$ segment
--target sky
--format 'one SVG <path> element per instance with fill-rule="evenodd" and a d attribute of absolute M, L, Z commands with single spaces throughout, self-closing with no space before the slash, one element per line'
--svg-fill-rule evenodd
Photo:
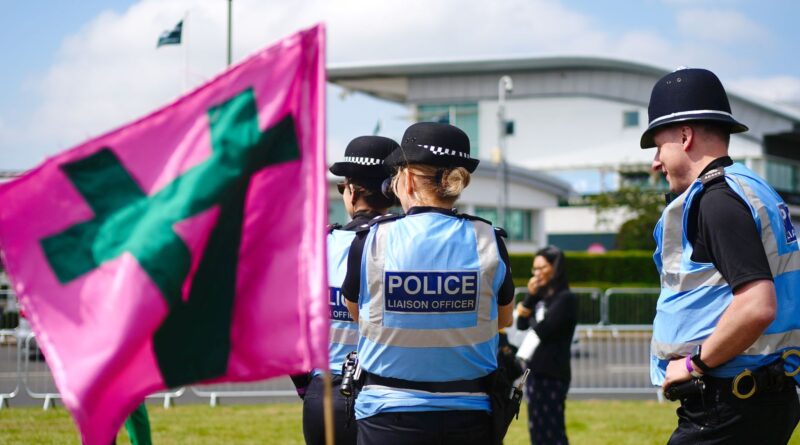
<path fill-rule="evenodd" d="M 568 55 L 610 57 L 672 69 L 678 66 L 703 67 L 715 71 L 729 90 L 751 97 L 800 106 L 800 60 L 798 56 L 800 2 L 792 0 L 755 1 L 751 0 L 499 0 L 495 1 L 451 0 L 233 0 L 233 54 L 234 62 L 288 34 L 324 20 L 328 28 L 328 65 Z M 3 2 L 0 17 L 0 171 L 29 169 L 58 152 L 131 121 L 167 103 L 225 69 L 227 0 L 82 0 L 78 2 L 35 0 Z M 371 134 L 379 120 L 382 135 L 399 139 L 409 122 L 407 108 L 329 86 L 328 91 L 328 150 L 330 162 L 340 159 L 346 143 L 358 135 Z M 184 45 L 156 48 L 157 37 L 185 17 Z"/>

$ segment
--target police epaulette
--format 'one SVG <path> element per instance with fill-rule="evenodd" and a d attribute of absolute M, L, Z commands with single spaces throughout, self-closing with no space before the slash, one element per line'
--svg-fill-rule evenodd
<path fill-rule="evenodd" d="M 700 179 L 703 185 L 706 185 L 713 181 L 714 181 L 722 177 L 724 177 L 725 171 L 724 167 L 718 167 L 711 170 L 702 175 Z"/>
<path fill-rule="evenodd" d="M 493 225 L 491 221 L 485 219 L 477 216 L 471 215 L 464 213 L 457 213 L 457 216 L 469 220 L 475 220 L 484 222 L 490 225 Z"/>
<path fill-rule="evenodd" d="M 332 231 L 341 229 L 342 227 L 342 225 L 338 223 L 335 223 L 327 225 L 327 230 L 329 234 L 333 232 Z"/>
<path fill-rule="evenodd" d="M 369 222 L 369 226 L 399 219 L 403 218 L 407 215 L 403 214 L 395 214 L 390 213 L 378 216 L 374 218 Z"/>
<path fill-rule="evenodd" d="M 484 222 L 493 227 L 496 232 L 502 237 L 507 238 L 508 236 L 507 232 L 502 228 L 493 226 L 492 222 L 483 218 L 463 213 L 458 213 L 458 216 L 468 220 L 474 220 Z"/>

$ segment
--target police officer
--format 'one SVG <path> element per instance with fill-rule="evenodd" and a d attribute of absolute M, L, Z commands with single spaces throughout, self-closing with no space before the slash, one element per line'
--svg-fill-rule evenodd
<path fill-rule="evenodd" d="M 362 371 L 366 374 L 364 386 L 356 401 L 359 445 L 458 444 L 492 444 L 491 406 L 484 380 L 497 369 L 498 328 L 511 325 L 513 288 L 506 249 L 499 232 L 486 221 L 456 212 L 453 206 L 479 162 L 470 157 L 469 138 L 455 126 L 438 123 L 417 123 L 407 129 L 400 145 L 386 160 L 387 165 L 396 169 L 390 184 L 406 213 L 402 216 L 388 215 L 373 221 L 369 231 L 359 232 L 351 247 L 347 274 L 342 289 L 353 317 L 359 322 L 358 354 Z"/>
<path fill-rule="evenodd" d="M 657 244 L 654 259 L 661 278 L 661 290 L 653 329 L 651 375 L 653 383 L 667 390 L 681 390 L 678 426 L 670 438 L 670 444 L 786 444 L 800 417 L 800 408 L 793 381 L 787 374 L 797 374 L 800 319 L 800 254 L 787 206 L 765 180 L 728 156 L 729 135 L 749 130 L 732 116 L 728 98 L 720 81 L 712 72 L 702 69 L 680 69 L 661 78 L 653 88 L 649 108 L 649 126 L 641 138 L 641 148 L 657 147 L 652 168 L 663 172 L 675 197 L 665 208 L 654 232 Z"/>
<path fill-rule="evenodd" d="M 372 219 L 385 213 L 395 201 L 381 194 L 381 184 L 390 175 L 383 160 L 399 145 L 391 139 L 377 136 L 364 136 L 353 139 L 346 147 L 344 161 L 333 164 L 330 168 L 331 173 L 344 179 L 337 186 L 351 221 L 343 227 L 336 225 L 330 227 L 327 240 L 330 317 L 331 326 L 329 351 L 331 372 L 333 376 L 333 390 L 335 445 L 356 444 L 356 425 L 350 421 L 346 406 L 346 399 L 342 397 L 338 389 L 342 379 L 342 365 L 347 354 L 356 349 L 358 337 L 357 325 L 350 316 L 340 292 L 341 284 L 344 279 L 349 248 L 355 235 L 354 229 L 364 226 Z M 323 382 L 319 371 L 315 371 L 304 397 L 303 420 L 303 430 L 306 443 L 310 445 L 325 445 L 323 406 Z"/>

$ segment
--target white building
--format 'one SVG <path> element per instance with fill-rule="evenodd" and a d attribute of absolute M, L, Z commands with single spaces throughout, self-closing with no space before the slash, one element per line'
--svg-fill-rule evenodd
<path fill-rule="evenodd" d="M 507 220 L 504 226 L 509 235 L 507 245 L 510 252 L 531 252 L 547 243 L 547 235 L 544 230 L 546 224 L 544 220 L 545 210 L 556 207 L 559 201 L 568 197 L 572 191 L 567 183 L 553 176 L 513 166 L 508 169 L 509 192 Z M 470 185 L 466 188 L 456 206 L 460 212 L 476 215 L 496 222 L 497 186 L 497 168 L 489 162 L 482 162 L 471 176 Z M 347 220 L 342 200 L 335 185 L 342 179 L 329 174 L 329 221 L 343 223 Z"/>
<path fill-rule="evenodd" d="M 362 92 L 382 99 L 408 105 L 415 120 L 447 121 L 462 128 L 471 138 L 474 156 L 488 161 L 498 144 L 498 80 L 505 75 L 512 77 L 514 87 L 506 102 L 506 118 L 514 121 L 514 133 L 506 138 L 508 162 L 515 167 L 555 175 L 566 181 L 580 194 L 587 195 L 615 189 L 626 183 L 658 188 L 663 179 L 649 172 L 654 150 L 640 150 L 638 141 L 647 124 L 647 106 L 652 87 L 668 70 L 631 62 L 602 58 L 580 57 L 540 58 L 376 65 L 335 66 L 328 69 L 329 81 L 349 90 Z M 765 177 L 793 207 L 794 216 L 800 214 L 800 146 L 800 112 L 745 97 L 728 90 L 734 116 L 751 128 L 749 132 L 731 136 L 730 155 Z M 597 226 L 594 212 L 591 208 L 561 205 L 533 218 L 533 233 L 547 232 L 547 242 L 569 249 L 584 249 L 595 241 L 612 248 L 614 235 L 624 218 L 621 214 L 604 227 Z M 511 192 L 512 207 L 526 205 Z M 491 180 L 483 194 L 496 197 Z M 534 244 L 539 245 L 540 239 L 533 237 Z"/>

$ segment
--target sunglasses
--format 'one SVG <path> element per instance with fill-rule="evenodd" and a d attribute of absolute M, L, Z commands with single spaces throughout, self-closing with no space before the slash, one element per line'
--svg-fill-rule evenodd
<path fill-rule="evenodd" d="M 345 182 L 338 182 L 337 185 L 338 192 L 343 195 L 346 187 L 347 187 L 348 184 Z"/>
<path fill-rule="evenodd" d="M 546 266 L 538 267 L 534 267 L 530 269 L 531 274 L 535 274 L 536 271 L 543 271 L 553 266 L 548 265 Z"/>
<path fill-rule="evenodd" d="M 391 199 L 396 199 L 393 190 L 393 178 L 389 177 L 384 180 L 381 185 L 381 191 L 384 197 Z"/>

